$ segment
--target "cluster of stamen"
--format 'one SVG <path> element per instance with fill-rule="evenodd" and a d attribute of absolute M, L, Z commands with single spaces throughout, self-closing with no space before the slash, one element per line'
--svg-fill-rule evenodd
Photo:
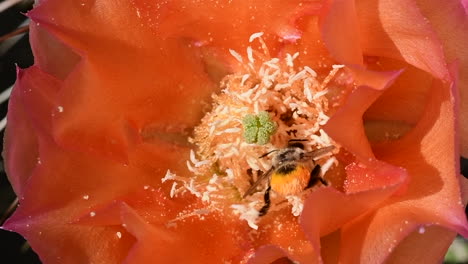
<path fill-rule="evenodd" d="M 227 206 L 240 214 L 240 218 L 247 220 L 250 226 L 255 228 L 255 220 L 258 216 L 258 209 L 263 202 L 262 189 L 244 199 L 243 194 L 256 180 L 272 166 L 270 158 L 258 158 L 264 153 L 285 147 L 290 139 L 305 139 L 304 150 L 310 151 L 335 144 L 321 128 L 328 120 L 329 103 L 328 86 L 343 66 L 334 64 L 326 76 L 319 75 L 309 67 L 295 67 L 294 62 L 300 53 L 288 54 L 283 58 L 271 58 L 270 53 L 262 37 L 262 33 L 255 33 L 250 38 L 250 43 L 258 41 L 260 49 L 256 50 L 249 46 L 246 51 L 246 58 L 234 50 L 230 50 L 231 55 L 238 61 L 239 67 L 238 72 L 225 76 L 221 83 L 221 93 L 212 95 L 213 103 L 212 110 L 203 117 L 199 126 L 195 128 L 191 141 L 197 148 L 190 153 L 190 159 L 187 163 L 187 167 L 194 174 L 189 177 L 183 177 L 172 174 L 169 170 L 163 181 L 171 180 L 173 185 L 170 194 L 171 198 L 181 192 L 189 191 L 207 203 L 207 208 L 216 210 Z M 274 134 L 268 137 L 269 142 L 258 144 L 252 143 L 245 139 L 245 116 L 265 115 L 265 111 L 275 124 Z M 294 215 L 298 215 L 302 209 L 301 198 L 282 197 L 292 205 Z M 321 161 L 323 175 L 337 160 L 330 154 Z M 339 151 L 337 146 L 334 152 Z"/>

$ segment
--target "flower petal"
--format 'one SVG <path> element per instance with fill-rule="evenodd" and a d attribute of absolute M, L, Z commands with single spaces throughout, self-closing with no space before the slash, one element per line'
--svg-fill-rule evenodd
<path fill-rule="evenodd" d="M 406 187 L 402 185 L 407 181 L 407 173 L 405 169 L 391 165 L 381 161 L 369 158 L 367 161 L 362 163 L 358 162 L 354 162 L 346 166 L 346 178 L 344 188 L 347 194 L 350 194 L 388 188 L 397 185 L 400 187 Z"/>
<path fill-rule="evenodd" d="M 163 42 L 159 39 L 148 40 L 145 47 L 135 47 L 136 43 L 117 37 L 112 37 L 105 33 L 95 36 L 91 28 L 105 29 L 117 21 L 103 21 L 93 13 L 104 8 L 109 13 L 120 11 L 108 7 L 95 6 L 85 10 L 77 2 L 75 7 L 69 5 L 66 17 L 49 17 L 48 13 L 58 14 L 56 9 L 67 8 L 67 5 L 52 5 L 53 1 L 46 1 L 28 14 L 32 19 L 80 54 L 81 60 L 61 86 L 57 104 L 62 108 L 54 123 L 55 138 L 61 145 L 83 151 L 97 153 L 123 162 L 127 162 L 127 149 L 132 147 L 131 135 L 136 134 L 148 124 L 159 123 L 166 133 L 182 133 L 184 128 L 194 126 L 201 116 L 202 102 L 209 97 L 215 86 L 209 79 L 196 52 L 187 46 L 186 40 L 181 38 Z M 81 21 L 89 21 L 84 28 L 77 29 L 71 22 L 79 15 Z M 135 72 L 133 78 L 127 78 L 129 69 Z M 140 40 L 148 35 L 138 30 Z M 171 57 L 171 61 L 165 61 L 165 57 Z M 121 28 L 126 32 L 133 32 L 130 28 L 126 30 Z M 86 43 L 80 41 L 84 38 L 88 39 Z M 176 100 L 168 100 L 168 98 L 179 98 Z M 114 17 L 122 17 L 121 13 Z M 164 111 L 155 111 L 156 108 Z"/>
<path fill-rule="evenodd" d="M 361 43 L 364 55 L 392 58 L 403 61 L 432 74 L 435 77 L 441 79 L 447 79 L 449 76 L 446 66 L 444 54 L 439 39 L 429 23 L 425 19 L 415 2 L 411 0 L 357 0 L 356 5 L 357 15 L 361 31 Z"/>
<path fill-rule="evenodd" d="M 248 43 L 244 42 L 255 32 L 263 32 L 267 35 L 273 35 L 291 43 L 300 38 L 302 33 L 298 30 L 295 24 L 300 17 L 320 12 L 321 4 L 314 1 L 307 0 L 281 1 L 269 0 L 260 2 L 253 0 L 248 0 L 240 2 L 234 1 L 221 2 L 213 0 L 206 0 L 195 2 L 188 0 L 173 1 L 165 4 L 151 3 L 141 0 L 134 1 L 136 10 L 146 10 L 140 14 L 143 21 L 147 21 L 154 31 L 161 33 L 163 38 L 176 35 L 183 35 L 197 41 L 201 45 L 211 45 L 234 49 L 244 49 Z M 152 14 L 160 13 L 165 22 L 161 24 L 155 24 Z"/>
<path fill-rule="evenodd" d="M 402 187 L 407 180 L 407 176 L 404 170 L 392 166 L 384 163 L 375 161 L 379 166 L 371 166 L 354 171 L 355 168 L 348 169 L 348 174 L 351 178 L 346 181 L 354 181 L 354 178 L 363 178 L 367 175 L 374 175 L 375 179 L 386 178 L 384 185 L 379 185 L 369 186 L 369 189 L 365 190 L 349 189 L 353 193 L 345 194 L 337 191 L 331 188 L 321 188 L 309 194 L 304 203 L 304 209 L 300 221 L 304 231 L 316 250 L 320 249 L 319 239 L 323 236 L 335 231 L 348 222 L 362 214 L 373 209 L 382 203 Z M 358 186 L 363 186 L 359 179 L 354 183 Z M 381 166 L 387 168 L 382 170 Z M 348 206 L 343 207 L 344 203 Z"/>
<path fill-rule="evenodd" d="M 335 113 L 324 127 L 324 130 L 336 141 L 350 152 L 355 155 L 360 159 L 365 159 L 374 157 L 363 126 L 362 116 L 369 107 L 382 93 L 382 91 L 389 87 L 402 71 L 388 72 L 378 72 L 365 70 L 356 67 L 352 69 L 353 74 L 357 83 L 360 87 L 351 92 L 343 106 Z M 348 133 L 342 133 L 344 126 L 347 129 Z"/>
<path fill-rule="evenodd" d="M 406 168 L 410 176 L 410 180 L 407 191 L 401 195 L 394 197 L 379 209 L 344 226 L 342 236 L 342 249 L 340 258 L 343 262 L 352 263 L 373 261 L 378 262 L 384 261 L 400 242 L 414 230 L 422 226 L 437 224 L 456 231 L 464 235 L 468 235 L 468 226 L 461 197 L 458 175 L 458 157 L 457 152 L 455 119 L 456 113 L 454 86 L 449 89 L 448 85 L 439 81 L 435 81 L 423 116 L 417 126 L 400 140 L 384 144 L 374 148 L 377 157 L 385 162 Z"/>
<path fill-rule="evenodd" d="M 422 13 L 429 21 L 432 27 L 440 38 L 444 52 L 448 62 L 452 62 L 456 61 L 459 65 L 458 72 L 459 80 L 458 84 L 460 92 L 460 125 L 461 147 L 462 145 L 461 154 L 468 158 L 468 52 L 465 47 L 468 45 L 468 40 L 466 37 L 468 34 L 468 18 L 466 10 L 466 0 L 464 8 L 463 1 L 459 1 L 453 0 L 441 2 L 436 0 L 418 0 L 417 3 Z"/>
<path fill-rule="evenodd" d="M 203 257 L 205 250 L 218 249 L 218 245 L 207 241 L 215 241 L 221 236 L 232 237 L 232 243 L 237 243 L 237 248 L 228 250 L 236 254 L 235 263 L 239 262 L 241 258 L 246 263 L 270 263 L 274 260 L 284 257 L 304 263 L 315 263 L 310 261 L 318 259 L 318 255 L 313 251 L 309 242 L 304 236 L 295 218 L 288 213 L 283 213 L 272 212 L 263 219 L 258 232 L 247 227 L 243 221 L 239 221 L 237 216 L 232 216 L 227 212 L 219 216 L 217 212 L 209 212 L 205 205 L 195 202 L 194 196 L 186 195 L 169 199 L 163 191 L 149 187 L 148 188 L 115 200 L 103 206 L 85 210 L 85 214 L 77 220 L 77 224 L 96 226 L 125 225 L 130 233 L 134 235 L 138 240 L 128 257 L 128 263 L 134 263 L 149 259 L 152 253 L 147 252 L 146 244 L 152 245 L 154 254 L 164 254 L 171 263 L 181 257 L 171 251 L 186 247 L 184 243 L 191 243 L 187 240 L 195 239 L 192 243 L 200 243 L 203 238 L 207 239 L 206 245 L 193 251 L 187 251 L 184 257 L 189 258 L 193 261 Z M 146 224 L 134 224 L 131 228 L 125 219 L 118 218 L 124 211 L 128 213 L 127 208 L 131 208 L 132 214 L 128 215 L 132 219 L 138 219 Z M 206 234 L 193 235 L 194 229 L 211 233 L 219 229 L 222 235 L 207 236 Z M 154 246 L 164 242 L 163 248 L 168 247 L 167 252 L 154 252 Z M 225 253 L 213 258 L 219 258 L 215 262 L 219 262 L 222 257 L 229 258 L 231 253 Z M 169 231 L 170 242 L 164 238 Z M 236 235 L 226 234 L 228 229 Z M 91 209 L 93 214 L 89 215 Z M 186 241 L 181 243 L 180 239 Z M 162 232 L 159 235 L 154 233 Z"/>
<path fill-rule="evenodd" d="M 356 14 L 355 6 L 353 1 L 339 0 L 329 0 L 325 9 L 326 11 L 322 14 L 321 21 L 321 28 L 322 38 L 332 56 L 341 64 L 346 64 L 363 65 L 363 54 L 361 48 L 358 21 Z"/>
<path fill-rule="evenodd" d="M 18 81 L 14 89 L 10 103 L 8 134 L 6 138 L 12 142 L 5 144 L 5 156 L 8 174 L 20 199 L 20 205 L 12 217 L 5 224 L 3 228 L 18 232 L 25 236 L 42 259 L 51 263 L 62 260 L 67 263 L 100 262 L 104 259 L 117 259 L 123 256 L 112 251 L 122 252 L 121 247 L 125 248 L 128 243 L 111 246 L 116 238 L 116 229 L 108 227 L 70 226 L 72 222 L 84 211 L 95 205 L 102 204 L 135 189 L 143 189 L 144 185 L 160 186 L 162 178 L 168 169 L 178 173 L 186 173 L 185 164 L 181 159 L 188 158 L 188 149 L 160 141 L 152 143 L 140 143 L 139 148 L 129 153 L 129 164 L 124 165 L 102 158 L 64 149 L 57 145 L 52 137 L 51 125 L 53 121 L 53 115 L 58 112 L 55 103 L 60 81 L 43 72 L 36 66 L 19 72 Z M 109 249 L 104 253 L 95 244 L 86 242 L 89 237 L 100 236 L 107 241 L 99 245 Z M 75 249 L 66 249 L 67 245 L 77 245 Z M 58 245 L 53 251 L 48 245 Z M 24 139 L 18 142 L 18 136 Z M 15 134 L 15 139 L 10 138 Z"/>
<path fill-rule="evenodd" d="M 48 84 L 48 87 L 54 87 L 55 80 L 46 75 L 40 75 L 29 74 L 36 69 L 32 68 L 31 70 L 18 70 L 17 77 L 17 81 L 13 89 L 9 102 L 9 111 L 7 116 L 8 126 L 5 133 L 4 144 L 3 157 L 5 161 L 5 169 L 14 190 L 18 196 L 22 195 L 24 186 L 38 162 L 38 141 L 37 136 L 34 130 L 34 126 L 31 121 L 30 114 L 25 107 L 23 100 L 23 94 L 27 94 L 30 85 L 40 85 L 44 83 Z"/>
<path fill-rule="evenodd" d="M 284 46 L 284 51 L 293 54 L 299 51 L 301 55 L 294 61 L 295 64 L 303 66 L 307 66 L 318 72 L 323 71 L 323 74 L 328 74 L 331 66 L 336 62 L 331 56 L 325 44 L 322 40 L 321 34 L 321 30 L 318 16 L 311 16 L 303 19 L 301 27 L 302 31 L 302 36 L 296 43 Z"/>
<path fill-rule="evenodd" d="M 30 41 L 34 56 L 35 66 L 39 67 L 42 71 L 46 72 L 59 79 L 64 80 L 80 60 L 79 56 L 69 48 L 40 26 L 35 23 L 30 23 Z"/>
<path fill-rule="evenodd" d="M 428 263 L 426 264 L 435 263 L 442 263 L 445 255 L 449 247 L 456 236 L 456 232 L 450 231 L 442 227 L 436 226 L 427 226 L 414 231 L 403 240 L 398 245 L 390 256 L 386 261 L 386 263 Z"/>
<path fill-rule="evenodd" d="M 269 246 L 264 246 L 255 251 L 255 252 L 252 257 L 251 257 L 247 263 L 250 264 L 268 264 L 273 263 L 277 260 L 282 258 L 287 255 L 287 253 L 276 246 L 268 245 Z"/>
<path fill-rule="evenodd" d="M 208 214 L 200 218 L 192 219 L 176 222 L 176 226 L 172 228 L 157 227 L 150 225 L 146 222 L 133 210 L 127 206 L 123 206 L 121 213 L 122 220 L 129 232 L 136 237 L 137 242 L 131 250 L 124 263 L 153 263 L 156 258 L 158 262 L 169 263 L 185 263 L 188 259 L 192 263 L 223 263 L 227 261 L 239 262 L 242 258 L 246 250 L 250 248 L 245 244 L 246 236 L 239 228 L 239 223 L 236 218 L 232 219 L 215 213 Z"/>
<path fill-rule="evenodd" d="M 396 69 L 405 69 L 391 86 L 367 109 L 364 115 L 364 120 L 369 121 L 393 121 L 402 122 L 412 126 L 416 124 L 422 116 L 427 100 L 428 95 L 434 78 L 431 74 L 419 69 L 404 62 L 399 62 L 392 59 L 380 58 L 371 58 L 372 62 L 368 62 L 368 67 L 375 70 L 384 71 L 390 71 Z M 398 107 L 395 107 L 395 102 L 398 102 Z"/>
<path fill-rule="evenodd" d="M 257 250 L 253 256 L 253 263 L 270 263 L 265 261 L 272 261 L 281 257 L 286 257 L 294 261 L 306 264 L 318 262 L 319 256 L 319 251 L 315 250 L 297 220 L 290 212 L 290 208 L 285 208 L 279 211 L 274 211 L 270 212 L 260 220 L 258 232 L 253 233 L 255 250 Z"/>
<path fill-rule="evenodd" d="M 340 250 L 340 230 L 338 230 L 326 236 L 322 237 L 320 241 L 321 249 L 321 256 L 323 260 L 323 263 L 338 263 L 339 254 Z"/>
<path fill-rule="evenodd" d="M 64 209 L 38 214 L 33 214 L 29 215 L 23 211 L 18 214 L 18 209 L 14 216 L 7 221 L 3 228 L 22 234 L 40 258 L 43 263 L 68 263 L 72 264 L 85 263 L 120 263 L 125 257 L 126 253 L 134 242 L 134 239 L 130 236 L 119 239 L 116 233 L 123 232 L 123 228 L 116 226 L 97 227 L 95 226 L 79 226 L 69 223 L 70 216 L 76 213 L 73 208 L 69 207 Z M 24 206 L 21 204 L 19 210 Z"/>
<path fill-rule="evenodd" d="M 364 124 L 366 135 L 371 143 L 375 142 L 391 140 L 396 139 L 407 133 L 413 127 L 405 122 L 397 121 L 385 121 L 365 120 Z"/>
<path fill-rule="evenodd" d="M 93 209 L 91 216 L 88 212 L 74 224 L 89 226 L 122 226 L 126 229 L 119 234 L 120 237 L 131 236 L 137 238 L 125 259 L 124 263 L 152 263 L 156 257 L 160 261 L 175 263 L 181 263 L 188 259 L 193 263 L 216 263 L 226 261 L 238 262 L 251 247 L 248 241 L 248 235 L 244 233 L 250 229 L 234 217 L 228 217 L 208 209 L 192 195 L 188 194 L 172 198 L 168 197 L 165 191 L 148 187 L 115 200 L 105 205 Z"/>

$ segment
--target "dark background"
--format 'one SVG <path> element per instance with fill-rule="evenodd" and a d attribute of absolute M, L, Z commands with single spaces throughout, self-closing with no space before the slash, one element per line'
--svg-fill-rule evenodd
<path fill-rule="evenodd" d="M 21 38 L 5 53 L 0 55 L 0 91 L 3 91 L 13 85 L 16 77 L 16 66 L 23 68 L 27 68 L 33 64 L 33 59 L 28 40 L 28 34 L 23 34 Z M 30 248 L 24 239 L 18 234 L 2 230 L 0 230 L 0 262 L 5 263 L 11 263 L 40 264 L 38 257 Z M 5 11 L 0 13 L 0 37 L 15 30 L 26 18 L 25 13 L 32 8 L 32 1 L 25 1 Z M 3 169 L 3 160 L 0 158 L 0 215 L 1 217 L 14 200 L 16 196 L 12 190 Z M 461 165 L 463 175 L 468 176 L 468 160 L 462 159 Z M 0 119 L 6 116 L 7 108 L 7 103 L 0 104 Z M 3 140 L 0 141 L 0 149 L 3 149 Z M 3 139 L 3 135 L 4 131 L 0 131 L 0 138 Z"/>

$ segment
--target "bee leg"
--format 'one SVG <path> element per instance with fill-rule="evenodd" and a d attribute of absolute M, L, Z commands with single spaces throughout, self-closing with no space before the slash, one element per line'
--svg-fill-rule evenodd
<path fill-rule="evenodd" d="M 319 180 L 318 178 L 311 178 L 308 183 L 308 185 L 303 189 L 305 190 L 310 188 L 316 185 Z"/>
<path fill-rule="evenodd" d="M 253 185 L 254 183 L 253 173 L 253 169 L 252 168 L 248 168 L 246 172 L 248 176 L 248 178 L 250 185 Z"/>
<path fill-rule="evenodd" d="M 324 179 L 325 178 L 319 177 L 320 182 L 325 186 L 329 186 L 329 182 Z"/>
<path fill-rule="evenodd" d="M 265 192 L 264 197 L 265 205 L 261 208 L 259 212 L 259 216 L 261 216 L 265 215 L 268 211 L 270 207 L 271 203 L 270 198 L 270 194 L 271 186 L 268 186 L 267 190 Z"/>
<path fill-rule="evenodd" d="M 314 186 L 320 181 L 323 185 L 328 186 L 329 184 L 326 180 L 321 177 L 320 174 L 321 167 L 320 165 L 316 165 L 310 174 L 310 178 L 308 183 L 305 189 L 306 189 L 310 188 Z"/>

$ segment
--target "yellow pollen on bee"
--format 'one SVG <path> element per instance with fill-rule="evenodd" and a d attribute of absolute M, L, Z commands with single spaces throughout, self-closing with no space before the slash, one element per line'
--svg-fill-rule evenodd
<path fill-rule="evenodd" d="M 283 196 L 294 195 L 298 194 L 303 191 L 306 187 L 309 181 L 310 177 L 310 170 L 305 166 L 301 164 L 297 164 L 295 168 L 291 171 L 284 174 L 280 172 L 276 171 L 272 174 L 270 184 L 272 189 Z"/>

